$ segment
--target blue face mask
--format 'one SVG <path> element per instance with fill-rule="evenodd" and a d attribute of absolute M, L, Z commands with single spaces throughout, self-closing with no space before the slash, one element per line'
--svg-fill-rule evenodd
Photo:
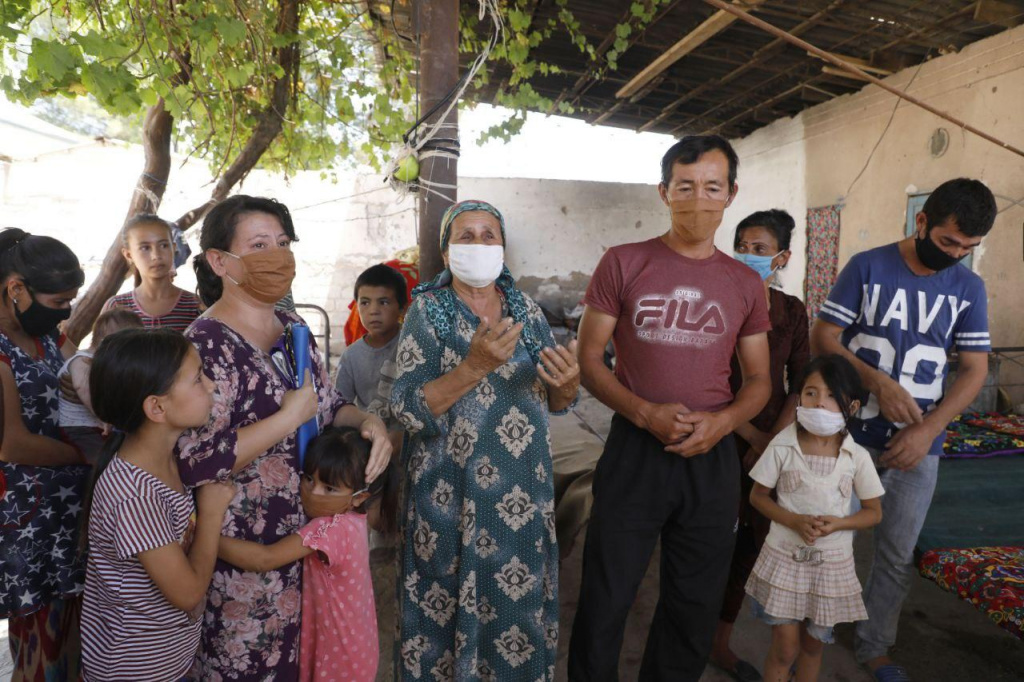
<path fill-rule="evenodd" d="M 771 256 L 760 256 L 752 254 L 742 254 L 734 251 L 734 258 L 750 267 L 761 276 L 762 280 L 766 280 L 775 271 L 771 266 L 771 261 L 783 251 Z"/>

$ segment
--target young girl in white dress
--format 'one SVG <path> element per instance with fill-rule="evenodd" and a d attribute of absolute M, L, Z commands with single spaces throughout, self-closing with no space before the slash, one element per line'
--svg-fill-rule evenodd
<path fill-rule="evenodd" d="M 772 626 L 772 642 L 765 664 L 764 679 L 769 682 L 788 681 L 795 661 L 797 682 L 810 682 L 818 678 L 824 645 L 833 642 L 833 625 L 868 618 L 861 595 L 862 589 L 855 572 L 852 547 L 853 531 L 868 528 L 880 523 L 882 486 L 869 453 L 855 442 L 846 429 L 847 420 L 858 411 L 866 394 L 854 367 L 843 357 L 834 355 L 818 357 L 808 365 L 798 388 L 797 422 L 776 435 L 750 473 L 755 483 L 750 503 L 773 523 L 746 586 L 755 617 Z M 851 514 L 853 493 L 860 501 L 860 510 Z M 777 502 L 770 496 L 776 490 Z"/>

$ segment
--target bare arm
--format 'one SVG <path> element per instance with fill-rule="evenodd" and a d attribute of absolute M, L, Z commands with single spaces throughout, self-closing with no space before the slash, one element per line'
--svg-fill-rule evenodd
<path fill-rule="evenodd" d="M 377 478 L 387 467 L 392 455 L 392 443 L 385 424 L 378 416 L 369 414 L 360 410 L 354 404 L 346 404 L 335 415 L 334 426 L 346 426 L 359 429 L 362 437 L 371 442 L 371 449 L 370 458 L 364 473 L 366 483 L 368 484 Z"/>
<path fill-rule="evenodd" d="M 812 545 L 817 537 L 822 536 L 816 524 L 816 516 L 796 514 L 781 507 L 770 495 L 772 489 L 765 486 L 755 481 L 750 497 L 750 503 L 760 513 L 774 522 L 789 528 L 800 535 L 806 544 Z"/>
<path fill-rule="evenodd" d="M 930 446 L 957 414 L 961 413 L 978 394 L 987 376 L 988 366 L 988 354 L 983 352 L 960 352 L 957 376 L 942 400 L 935 409 L 925 414 L 922 422 L 910 425 L 900 430 L 887 444 L 885 453 L 878 462 L 884 466 L 904 470 L 913 469 L 929 452 Z"/>
<path fill-rule="evenodd" d="M 234 483 L 210 483 L 199 488 L 199 507 L 195 535 L 191 549 L 187 556 L 177 541 L 138 554 L 138 559 L 147 573 L 164 596 L 173 606 L 184 611 L 191 611 L 201 602 L 208 589 L 217 557 L 217 543 L 224 514 L 235 492 Z"/>
<path fill-rule="evenodd" d="M 247 426 L 237 429 L 236 457 L 232 472 L 237 473 L 245 468 L 258 457 L 296 430 L 304 423 L 315 416 L 318 408 L 318 401 L 316 393 L 307 371 L 302 388 L 285 392 L 280 410 L 272 415 Z"/>
<path fill-rule="evenodd" d="M 974 400 L 983 386 L 988 373 L 988 353 L 959 351 L 957 376 L 936 408 L 925 415 L 923 421 L 934 429 L 937 435 Z"/>
<path fill-rule="evenodd" d="M 218 553 L 221 559 L 244 570 L 261 573 L 276 569 L 305 557 L 312 553 L 313 549 L 303 546 L 301 535 L 294 533 L 270 545 L 220 536 Z"/>
<path fill-rule="evenodd" d="M 666 404 L 657 404 L 644 400 L 625 387 L 603 361 L 604 351 L 614 332 L 617 322 L 616 318 L 591 306 L 587 306 L 580 324 L 578 339 L 578 351 L 582 385 L 601 402 L 637 426 L 650 432 L 665 444 L 674 443 L 692 433 L 692 426 L 676 423 L 676 416 L 690 411 L 682 403 Z"/>
<path fill-rule="evenodd" d="M 845 530 L 862 530 L 876 526 L 882 519 L 882 512 L 881 497 L 872 498 L 861 501 L 861 510 L 847 517 L 822 516 L 818 518 L 817 526 L 822 537 L 835 532 Z"/>
<path fill-rule="evenodd" d="M 474 334 L 467 357 L 450 371 L 424 385 L 423 392 L 427 405 L 434 417 L 439 417 L 447 412 L 461 397 L 474 388 L 488 374 L 500 367 L 513 355 L 523 327 L 522 323 L 513 323 L 512 318 L 501 319 L 492 329 L 488 320 L 483 318 Z"/>
<path fill-rule="evenodd" d="M 0 390 L 2 390 L 3 439 L 0 443 L 0 460 L 17 464 L 40 466 L 60 466 L 84 463 L 79 453 L 71 446 L 53 438 L 31 433 L 25 425 L 21 412 L 21 400 L 13 373 L 7 364 L 0 363 Z"/>
<path fill-rule="evenodd" d="M 80 357 L 72 362 L 69 367 L 69 372 L 75 393 L 83 405 L 92 413 L 94 413 L 91 401 L 91 395 L 89 387 L 89 377 L 91 365 L 91 359 L 84 357 Z"/>

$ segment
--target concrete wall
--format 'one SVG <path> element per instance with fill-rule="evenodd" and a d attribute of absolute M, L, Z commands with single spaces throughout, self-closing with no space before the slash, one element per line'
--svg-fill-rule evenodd
<path fill-rule="evenodd" d="M 649 238 L 664 231 L 668 221 L 654 185 L 501 178 L 465 178 L 460 179 L 460 197 L 488 200 L 505 212 L 508 229 L 508 265 L 527 291 L 553 308 L 571 310 L 580 299 L 591 273 L 606 248 L 622 242 Z M 288 178 L 254 171 L 241 188 L 243 192 L 276 197 L 290 206 L 300 240 L 294 247 L 300 265 L 294 288 L 296 301 L 323 306 L 330 314 L 334 353 L 342 350 L 340 328 L 347 316 L 354 280 L 362 270 L 416 244 L 416 197 L 399 198 L 376 177 L 344 176 L 334 185 L 313 171 Z M 87 146 L 5 164 L 0 180 L 0 226 L 15 225 L 36 233 L 51 235 L 68 243 L 85 264 L 88 284 L 98 272 L 103 257 L 121 222 L 142 158 L 138 147 L 116 143 Z M 208 192 L 209 173 L 204 166 L 177 159 L 160 213 L 171 220 L 202 201 Z M 180 269 L 175 283 L 191 291 L 196 283 L 190 266 Z M 198 251 L 198 227 L 188 237 L 194 251 Z M 311 324 L 318 328 L 319 318 L 309 314 Z"/>

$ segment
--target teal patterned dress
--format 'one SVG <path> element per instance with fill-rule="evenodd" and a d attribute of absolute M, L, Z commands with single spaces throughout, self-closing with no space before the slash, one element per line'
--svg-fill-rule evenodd
<path fill-rule="evenodd" d="M 405 319 L 396 358 L 398 372 L 392 396 L 393 412 L 409 433 L 404 453 L 407 470 L 401 574 L 401 626 L 398 668 L 403 680 L 537 681 L 553 680 L 558 636 L 558 553 L 556 540 L 547 389 L 537 374 L 534 356 L 522 339 L 529 338 L 532 346 L 555 346 L 551 331 L 538 306 L 527 297 L 517 298 L 528 324 L 512 358 L 464 395 L 444 414 L 435 419 L 425 403 L 423 386 L 456 367 L 466 356 L 479 320 L 448 286 L 416 296 Z M 439 318 L 436 310 L 448 311 Z"/>

